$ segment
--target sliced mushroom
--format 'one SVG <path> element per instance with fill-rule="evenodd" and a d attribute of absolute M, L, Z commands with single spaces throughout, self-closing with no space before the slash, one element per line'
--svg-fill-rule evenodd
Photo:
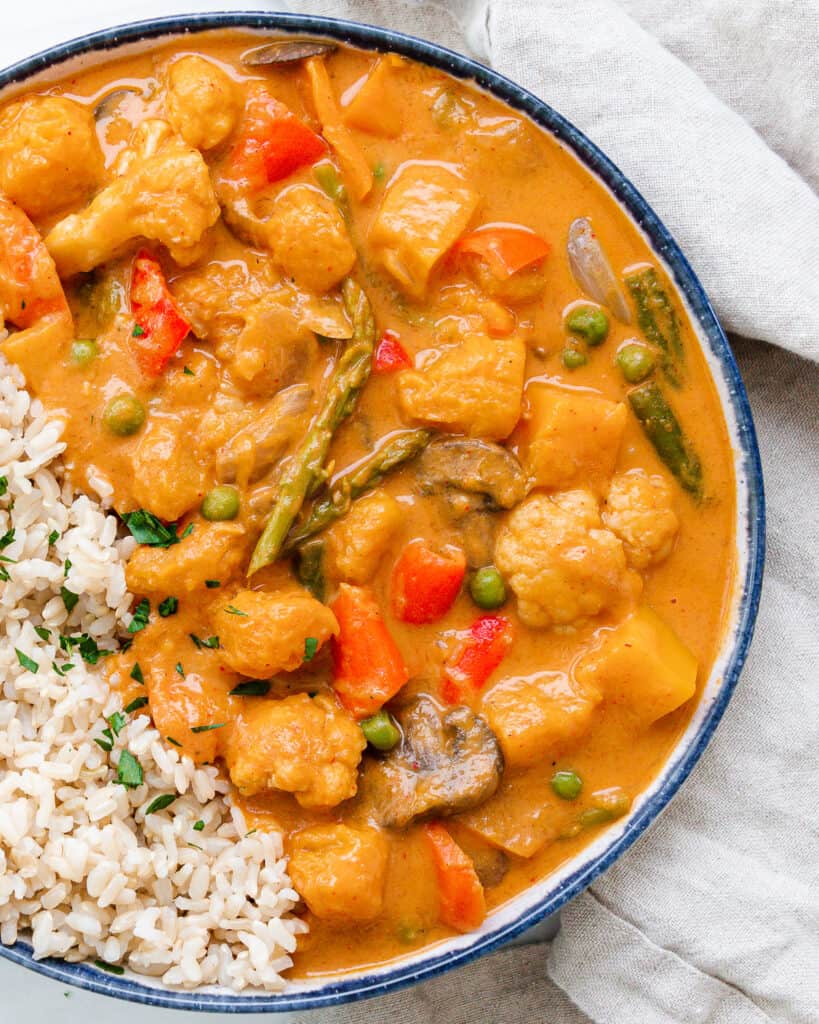
<path fill-rule="evenodd" d="M 285 40 L 268 44 L 248 51 L 241 56 L 241 62 L 247 66 L 257 66 L 273 64 L 283 64 L 297 62 L 311 57 L 320 56 L 334 51 L 338 46 L 333 43 L 304 39 L 299 40 Z"/>
<path fill-rule="evenodd" d="M 510 508 L 522 500 L 526 491 L 526 479 L 522 468 L 516 457 L 501 445 L 486 441 L 463 438 L 443 438 L 430 444 L 419 461 L 418 470 L 420 481 L 434 487 L 445 486 L 468 492 L 486 495 L 496 508 Z"/>
<path fill-rule="evenodd" d="M 499 784 L 503 768 L 503 759 L 497 739 L 485 720 L 463 705 L 446 711 L 429 697 L 420 696 L 396 715 L 404 736 L 401 744 L 385 757 L 367 761 L 362 778 L 362 798 L 374 818 L 384 826 L 402 828 L 418 817 L 451 815 L 477 806 L 492 796 Z"/>
<path fill-rule="evenodd" d="M 120 87 L 110 92 L 101 99 L 94 107 L 93 114 L 96 122 L 113 116 L 122 102 L 129 96 L 142 96 L 140 90 L 134 87 Z"/>

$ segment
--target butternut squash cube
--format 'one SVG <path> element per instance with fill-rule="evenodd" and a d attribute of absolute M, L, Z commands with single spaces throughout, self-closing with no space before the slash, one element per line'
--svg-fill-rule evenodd
<path fill-rule="evenodd" d="M 562 673 L 543 671 L 530 676 L 507 679 L 493 687 L 483 700 L 482 711 L 500 743 L 506 764 L 512 767 L 532 767 L 548 758 L 564 753 L 581 738 L 589 726 L 593 712 L 601 697 L 597 691 L 572 682 Z"/>
<path fill-rule="evenodd" d="M 349 126 L 371 134 L 394 138 L 400 134 L 403 126 L 401 99 L 396 90 L 396 71 L 405 63 L 397 54 L 386 54 L 379 58 L 369 73 L 350 98 L 344 109 L 344 119 Z"/>
<path fill-rule="evenodd" d="M 676 634 L 650 607 L 643 605 L 603 638 L 599 646 L 581 659 L 575 670 L 576 677 L 583 685 L 596 687 L 610 703 L 626 706 L 646 726 L 676 709 L 694 695 L 698 667 L 697 660 Z"/>
<path fill-rule="evenodd" d="M 407 293 L 417 299 L 423 299 L 432 270 L 466 228 L 479 201 L 479 196 L 458 173 L 442 165 L 414 162 L 406 165 L 388 189 L 369 235 L 369 242 L 375 258 Z"/>
<path fill-rule="evenodd" d="M 565 390 L 534 382 L 525 391 L 528 407 L 515 438 L 519 448 L 519 456 L 535 485 L 548 488 L 563 488 L 578 484 L 599 486 L 607 482 L 614 470 L 627 418 L 626 405 L 584 393 Z"/>

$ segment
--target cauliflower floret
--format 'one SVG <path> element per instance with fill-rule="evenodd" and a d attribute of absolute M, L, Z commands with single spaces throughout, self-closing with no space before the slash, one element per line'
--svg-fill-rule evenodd
<path fill-rule="evenodd" d="M 330 696 L 321 695 L 311 698 L 304 692 L 279 700 L 256 700 L 248 702 L 235 722 L 228 741 L 225 757 L 232 781 L 243 795 L 249 796 L 266 789 L 278 789 L 292 793 L 303 807 L 332 807 L 356 794 L 357 786 L 357 769 L 366 741 L 359 726 Z"/>
<path fill-rule="evenodd" d="M 32 96 L 9 105 L 0 118 L 0 190 L 16 202 L 31 216 L 39 217 L 84 200 L 98 185 L 102 176 L 104 161 L 90 110 L 71 100 L 56 96 Z"/>
<path fill-rule="evenodd" d="M 210 149 L 224 141 L 234 128 L 242 106 L 242 97 L 239 86 L 217 65 L 200 56 L 187 55 L 171 63 L 167 73 L 166 113 L 169 123 L 188 145 L 197 149 Z"/>
<path fill-rule="evenodd" d="M 253 678 L 267 678 L 281 671 L 292 671 L 301 665 L 305 657 L 305 641 L 310 638 L 316 641 L 317 649 L 339 631 L 336 619 L 331 610 L 305 592 L 298 591 L 276 594 L 259 591 L 241 590 L 218 609 L 214 617 L 214 631 L 219 635 L 222 659 L 233 670 Z"/>
<path fill-rule="evenodd" d="M 228 362 L 238 382 L 259 393 L 272 393 L 308 375 L 317 351 L 315 335 L 300 320 L 296 312 L 282 301 L 282 296 L 269 295 L 244 308 L 244 326 L 236 339 L 233 356 Z"/>
<path fill-rule="evenodd" d="M 498 535 L 495 550 L 495 564 L 507 578 L 518 599 L 518 611 L 523 623 L 533 627 L 572 626 L 625 600 L 630 602 L 639 594 L 642 584 L 640 576 L 628 569 L 622 543 L 611 531 L 602 527 L 594 497 L 587 491 L 570 491 L 552 497 L 534 493 L 509 514 Z"/>
<path fill-rule="evenodd" d="M 635 468 L 614 478 L 611 483 L 602 517 L 605 525 L 621 539 L 628 560 L 636 569 L 643 569 L 666 558 L 670 554 L 679 526 L 679 520 L 673 508 L 672 489 L 665 479 L 658 475 L 649 476 L 643 469 Z"/>
<path fill-rule="evenodd" d="M 403 518 L 400 506 L 394 498 L 384 492 L 376 492 L 354 502 L 349 511 L 328 533 L 334 565 L 339 578 L 345 582 L 362 585 L 370 581 L 401 523 Z"/>
<path fill-rule="evenodd" d="M 62 277 L 89 270 L 112 258 L 131 241 L 141 237 L 159 242 L 166 246 L 175 262 L 185 266 L 200 256 L 199 243 L 205 231 L 217 221 L 220 211 L 211 183 L 208 168 L 199 152 L 191 148 L 164 121 L 146 120 L 138 127 L 129 149 L 120 154 L 115 169 L 118 175 L 85 209 L 58 222 L 45 239 Z"/>
<path fill-rule="evenodd" d="M 429 368 L 402 371 L 398 377 L 399 402 L 404 413 L 413 420 L 439 425 L 449 430 L 487 439 L 504 440 L 512 431 L 520 418 L 525 365 L 525 346 L 521 337 L 513 336 L 494 339 L 474 333 L 467 337 L 458 345 L 445 351 Z"/>
<path fill-rule="evenodd" d="M 151 418 L 143 433 L 133 459 L 133 476 L 132 489 L 134 498 L 139 505 L 165 521 L 175 521 L 199 503 L 204 495 L 206 480 L 205 468 L 197 457 L 196 447 L 190 443 L 196 427 L 195 419 L 189 416 L 176 420 Z"/>
<path fill-rule="evenodd" d="M 244 527 L 238 522 L 200 522 L 189 535 L 167 549 L 142 545 L 135 550 L 126 567 L 126 582 L 130 592 L 142 595 L 162 595 L 188 593 L 204 588 L 206 580 L 226 580 L 238 569 L 245 556 Z"/>
<path fill-rule="evenodd" d="M 384 887 L 389 857 L 389 843 L 384 835 L 372 828 L 354 828 L 341 824 L 327 824 L 305 829 L 295 835 L 290 845 L 288 870 L 294 885 L 316 917 L 341 922 L 374 920 L 383 909 Z"/>

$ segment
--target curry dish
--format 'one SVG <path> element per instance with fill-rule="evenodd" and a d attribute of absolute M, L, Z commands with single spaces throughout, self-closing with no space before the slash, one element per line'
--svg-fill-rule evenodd
<path fill-rule="evenodd" d="M 137 543 L 126 570 L 135 602 L 127 645 L 103 665 L 128 714 L 144 707 L 167 742 L 197 761 L 221 764 L 250 828 L 281 830 L 308 925 L 292 973 L 302 977 L 383 962 L 480 924 L 491 910 L 542 878 L 625 814 L 662 765 L 692 713 L 721 641 L 735 560 L 732 455 L 716 392 L 680 297 L 644 239 L 607 191 L 556 140 L 488 95 L 431 68 L 398 57 L 308 41 L 266 43 L 256 35 L 211 34 L 97 65 L 0 108 L 0 310 L 10 331 L 2 347 L 47 409 L 65 419 L 66 463 L 74 483 L 112 506 Z"/>

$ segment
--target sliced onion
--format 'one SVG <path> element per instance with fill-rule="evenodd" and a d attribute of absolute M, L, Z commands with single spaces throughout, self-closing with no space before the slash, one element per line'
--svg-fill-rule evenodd
<path fill-rule="evenodd" d="M 590 222 L 587 218 L 578 218 L 572 222 L 569 231 L 567 250 L 570 267 L 577 284 L 586 292 L 589 297 L 609 308 L 618 320 L 626 324 L 631 323 L 631 312 L 626 300 L 625 295 L 597 238 Z"/>

